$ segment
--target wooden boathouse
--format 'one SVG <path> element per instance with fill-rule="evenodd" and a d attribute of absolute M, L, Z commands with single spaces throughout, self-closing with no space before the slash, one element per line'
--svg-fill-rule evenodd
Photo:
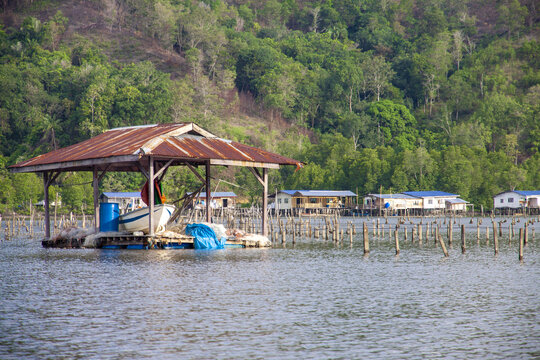
<path fill-rule="evenodd" d="M 193 123 L 176 123 L 174 124 L 160 124 L 115 128 L 82 142 L 44 154 L 11 166 L 9 170 L 14 173 L 34 172 L 42 175 L 44 189 L 45 239 L 51 238 L 48 189 L 62 172 L 84 171 L 93 173 L 94 215 L 95 230 L 99 229 L 99 182 L 107 172 L 141 172 L 148 180 L 149 214 L 154 212 L 155 184 L 162 180 L 170 166 L 187 166 L 201 182 L 208 195 L 205 203 L 207 222 L 211 222 L 210 200 L 211 188 L 211 166 L 236 166 L 249 168 L 262 187 L 263 210 L 267 208 L 268 200 L 268 170 L 277 169 L 282 165 L 302 166 L 302 162 L 233 141 L 220 138 Z M 262 234 L 266 236 L 268 232 L 268 212 L 262 211 Z M 150 240 L 155 236 L 155 227 L 152 216 L 149 216 L 149 236 Z M 195 170 L 199 167 L 205 168 L 205 177 Z"/>

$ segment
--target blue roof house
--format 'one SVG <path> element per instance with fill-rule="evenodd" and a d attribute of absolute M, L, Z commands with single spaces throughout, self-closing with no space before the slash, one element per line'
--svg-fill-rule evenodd
<path fill-rule="evenodd" d="M 445 210 L 447 201 L 452 201 L 458 198 L 460 195 L 445 192 L 441 191 L 409 191 L 401 193 L 417 198 L 422 199 L 422 210 Z"/>
<path fill-rule="evenodd" d="M 336 209 L 348 207 L 352 207 L 355 203 L 356 194 L 348 190 L 281 190 L 275 194 L 277 209 L 282 210 L 298 209 L 303 211 L 307 210 L 328 209 Z"/>
<path fill-rule="evenodd" d="M 140 208 L 147 206 L 142 202 L 141 193 L 139 192 L 103 192 L 100 197 L 101 202 L 115 203 L 119 203 L 119 210 L 121 214 Z"/>
<path fill-rule="evenodd" d="M 493 197 L 494 205 L 494 209 L 522 209 L 520 208 L 539 209 L 540 207 L 540 190 L 531 190 L 527 191 L 517 190 L 510 191 L 506 191 L 498 194 Z"/>

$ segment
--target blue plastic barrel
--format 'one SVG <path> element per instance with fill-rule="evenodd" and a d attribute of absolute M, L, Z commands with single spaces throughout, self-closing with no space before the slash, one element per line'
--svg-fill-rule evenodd
<path fill-rule="evenodd" d="M 117 232 L 119 228 L 119 203 L 100 203 L 99 217 L 100 221 L 100 232 L 108 232 L 113 231 Z"/>

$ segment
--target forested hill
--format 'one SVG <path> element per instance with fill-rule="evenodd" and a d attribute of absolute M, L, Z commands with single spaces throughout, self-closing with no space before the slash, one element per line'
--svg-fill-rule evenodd
<path fill-rule="evenodd" d="M 540 189 L 540 27 L 537 0 L 158 0 L 72 0 L 68 1 L 4 0 L 0 7 L 0 211 L 23 206 L 42 197 L 40 183 L 35 175 L 10 175 L 6 169 L 8 165 L 87 138 L 113 127 L 153 123 L 192 121 L 221 136 L 268 149 L 307 162 L 304 170 L 284 169 L 271 175 L 271 189 L 348 189 L 360 193 L 441 190 L 459 194 L 466 200 L 490 209 L 493 195 L 507 189 Z M 69 208 L 78 209 L 90 200 L 86 174 L 67 175 L 54 188 Z M 225 170 L 219 175 L 242 186 L 232 190 L 254 198 L 258 185 L 241 171 Z M 108 175 L 101 188 L 114 191 L 133 190 L 140 186 L 140 176 L 119 177 Z M 196 185 L 196 179 L 178 169 L 170 175 L 169 190 L 176 196 Z"/>

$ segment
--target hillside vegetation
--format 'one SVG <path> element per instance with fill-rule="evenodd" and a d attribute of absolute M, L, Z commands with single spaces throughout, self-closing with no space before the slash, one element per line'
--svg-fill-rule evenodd
<path fill-rule="evenodd" d="M 6 1 L 2 3 L 0 44 L 0 211 L 23 209 L 43 196 L 39 179 L 33 174 L 9 174 L 5 167 L 29 157 L 78 142 L 112 127 L 157 123 L 193 121 L 217 135 L 260 147 L 306 162 L 302 171 L 286 168 L 271 174 L 271 189 L 348 189 L 360 193 L 441 190 L 459 194 L 466 200 L 490 209 L 493 195 L 507 189 L 540 189 L 540 56 L 538 3 L 534 0 L 259 0 L 176 0 Z M 65 174 L 50 191 L 59 193 L 68 209 L 79 210 L 92 201 L 88 174 Z M 260 188 L 245 170 L 223 169 L 217 176 L 241 186 L 229 188 L 223 182 L 218 190 L 233 190 L 255 201 Z M 195 177 L 180 169 L 173 170 L 164 186 L 174 198 L 199 186 Z M 103 180 L 102 189 L 112 191 L 135 190 L 141 186 L 142 176 L 110 174 Z"/>

